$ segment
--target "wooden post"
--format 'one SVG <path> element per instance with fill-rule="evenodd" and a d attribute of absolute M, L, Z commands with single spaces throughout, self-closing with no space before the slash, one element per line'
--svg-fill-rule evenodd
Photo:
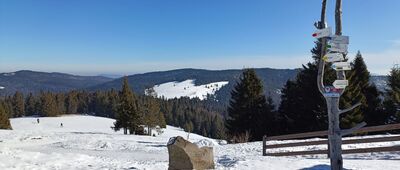
<path fill-rule="evenodd" d="M 263 156 L 266 156 L 267 155 L 266 150 L 266 144 L 267 136 L 265 135 L 263 137 L 263 141 L 262 143 L 263 147 L 262 145 L 263 152 L 262 150 Z"/>
<path fill-rule="evenodd" d="M 327 42 L 326 38 L 322 38 L 321 41 L 321 50 L 320 59 L 318 63 L 317 86 L 318 85 L 319 92 L 323 95 L 324 93 L 324 85 L 323 81 L 324 77 L 325 61 L 321 59 L 326 53 L 326 42 Z M 325 24 L 326 16 L 326 8 L 327 0 L 323 0 L 322 2 L 321 17 L 319 22 L 315 25 L 318 29 L 322 29 L 326 28 L 327 25 Z M 328 151 L 330 147 L 330 146 L 329 142 L 328 145 Z M 328 152 L 327 156 L 330 157 L 329 155 L 330 153 Z"/>
<path fill-rule="evenodd" d="M 328 141 L 329 139 L 328 146 L 329 151 L 327 156 L 330 157 L 331 169 L 334 170 L 343 170 L 342 150 L 341 146 L 342 142 L 341 130 L 339 126 L 340 122 L 339 114 L 340 116 L 339 103 L 340 97 L 330 97 L 324 96 L 327 104 L 328 120 L 329 125 L 328 130 Z M 324 87 L 323 78 L 325 63 L 322 58 L 326 53 L 326 42 L 327 42 L 326 38 L 321 38 L 321 50 L 320 59 L 318 65 L 318 69 L 317 82 L 318 88 L 321 94 L 325 93 Z M 335 23 L 336 27 L 335 34 L 337 35 L 341 35 L 341 0 L 336 0 L 335 15 Z M 322 3 L 321 19 L 318 25 L 319 29 L 322 29 L 326 27 L 325 23 L 326 1 L 328 0 L 323 0 Z M 344 71 L 337 71 L 337 80 L 344 80 L 345 76 Z"/>
<path fill-rule="evenodd" d="M 341 130 L 339 126 L 340 122 L 339 117 L 339 97 L 329 97 L 331 98 L 326 98 L 327 103 L 328 113 L 329 129 L 328 127 L 329 152 L 331 167 L 332 170 L 342 170 L 343 168 L 342 151 L 341 144 L 342 146 L 342 141 Z"/>

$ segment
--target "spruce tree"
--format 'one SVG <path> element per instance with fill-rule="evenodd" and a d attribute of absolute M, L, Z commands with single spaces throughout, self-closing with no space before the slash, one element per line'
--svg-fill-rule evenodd
<path fill-rule="evenodd" d="M 325 100 L 319 91 L 317 85 L 318 64 L 320 56 L 321 46 L 321 42 L 316 41 L 315 46 L 311 51 L 314 61 L 306 64 L 298 74 L 294 81 L 289 79 L 282 90 L 281 101 L 278 112 L 279 113 L 280 129 L 280 133 L 296 133 L 323 130 L 327 130 L 327 116 Z M 324 84 L 329 87 L 335 79 L 335 72 L 331 69 L 325 69 L 324 80 Z M 326 67 L 330 67 L 329 63 Z"/>
<path fill-rule="evenodd" d="M 119 101 L 116 112 L 116 121 L 114 124 L 114 129 L 117 131 L 121 129 L 121 127 L 124 131 L 124 134 L 127 134 L 129 129 L 130 134 L 132 134 L 139 129 L 139 126 L 141 122 L 141 119 L 139 111 L 137 99 L 129 86 L 127 78 L 125 77 L 123 81 L 122 89 L 119 93 Z"/>
<path fill-rule="evenodd" d="M 143 122 L 148 128 L 148 134 L 151 135 L 151 129 L 157 127 L 155 126 L 160 125 L 159 119 L 160 113 L 160 107 L 156 99 L 152 97 L 145 97 L 144 100 L 144 106 L 142 110 L 143 112 Z"/>
<path fill-rule="evenodd" d="M 384 107 L 385 105 L 385 112 L 388 116 L 389 117 L 387 123 L 400 123 L 400 67 L 396 66 L 392 68 L 388 77 L 388 87 L 387 92 L 385 98 Z"/>
<path fill-rule="evenodd" d="M 69 114 L 77 114 L 78 112 L 78 104 L 77 93 L 76 91 L 72 91 L 67 94 L 66 102 L 65 106 L 66 104 L 66 113 Z"/>
<path fill-rule="evenodd" d="M 37 113 L 36 106 L 36 102 L 35 98 L 31 92 L 26 99 L 25 105 L 26 115 L 29 116 L 35 115 Z"/>
<path fill-rule="evenodd" d="M 231 97 L 230 104 L 228 108 L 228 116 L 226 119 L 226 127 L 228 131 L 231 136 L 242 135 L 249 131 L 250 135 L 250 140 L 261 140 L 263 135 L 265 135 L 267 129 L 263 129 L 265 122 L 259 120 L 264 120 L 265 117 L 272 112 L 267 106 L 266 98 L 263 92 L 263 86 L 261 80 L 258 78 L 254 69 L 245 69 L 239 81 L 236 85 L 234 89 L 231 93 Z"/>
<path fill-rule="evenodd" d="M 225 139 L 226 137 L 226 131 L 224 125 L 223 119 L 220 116 L 216 115 L 215 115 L 212 121 L 211 132 L 211 137 L 215 139 Z"/>
<path fill-rule="evenodd" d="M 12 100 L 14 101 L 12 103 L 14 107 L 14 117 L 20 117 L 25 115 L 25 111 L 24 98 L 22 94 L 18 90 L 14 95 Z"/>
<path fill-rule="evenodd" d="M 0 103 L 0 129 L 12 129 L 9 119 L 8 114 L 7 114 L 5 109 L 4 108 L 3 103 Z"/>
<path fill-rule="evenodd" d="M 41 112 L 41 116 L 50 116 L 48 117 L 56 116 L 58 115 L 57 108 L 57 103 L 56 105 L 54 94 L 53 94 L 50 92 L 42 92 L 41 95 L 40 100 L 41 98 L 41 106 L 40 110 Z"/>
<path fill-rule="evenodd" d="M 370 83 L 370 74 L 359 50 L 352 64 L 352 70 L 347 72 L 348 77 L 349 85 L 342 96 L 340 103 L 342 109 L 350 107 L 358 102 L 361 102 L 361 106 L 343 114 L 341 120 L 341 124 L 342 128 L 350 128 L 365 120 L 368 126 L 375 125 L 383 124 L 384 115 L 381 110 L 381 101 L 379 97 L 379 93 L 375 85 Z"/>

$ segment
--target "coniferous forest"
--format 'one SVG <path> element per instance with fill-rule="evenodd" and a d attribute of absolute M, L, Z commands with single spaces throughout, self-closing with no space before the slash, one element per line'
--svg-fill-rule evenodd
<path fill-rule="evenodd" d="M 55 92 L 43 91 L 38 94 L 32 94 L 24 95 L 18 91 L 13 95 L 0 97 L 0 129 L 12 129 L 9 118 L 28 116 L 58 116 L 68 114 L 85 114 L 112 118 L 116 119 L 113 129 L 118 130 L 122 129 L 125 134 L 140 134 L 144 132 L 139 126 L 153 127 L 170 125 L 184 128 L 186 132 L 191 132 L 218 139 L 228 139 L 232 142 L 241 142 L 261 140 L 263 135 L 278 135 L 323 130 L 327 130 L 327 121 L 326 106 L 323 98 L 316 87 L 317 65 L 318 59 L 303 66 L 295 80 L 288 80 L 282 91 L 280 106 L 274 105 L 270 96 L 264 95 L 262 81 L 253 69 L 244 69 L 231 94 L 230 102 L 228 106 L 211 98 L 207 100 L 192 99 L 188 98 L 170 99 L 156 98 L 149 88 L 147 95 L 139 95 L 134 92 L 125 78 L 120 90 L 116 89 L 96 91 L 73 90 L 68 92 Z M 380 125 L 394 123 L 400 123 L 400 67 L 393 67 L 388 78 L 388 89 L 380 91 L 369 81 L 370 76 L 360 51 L 351 62 L 353 69 L 346 74 L 350 82 L 340 102 L 341 107 L 345 108 L 360 101 L 362 106 L 341 116 L 341 128 L 350 128 L 364 120 L 368 126 Z M 325 83 L 331 83 L 334 79 L 334 73 L 327 70 Z M 316 42 L 316 47 L 311 51 L 315 60 L 320 48 L 319 42 Z"/>

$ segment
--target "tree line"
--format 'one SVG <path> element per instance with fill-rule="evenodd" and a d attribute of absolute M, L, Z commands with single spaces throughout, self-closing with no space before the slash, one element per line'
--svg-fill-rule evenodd
<path fill-rule="evenodd" d="M 167 124 L 183 128 L 187 131 L 214 138 L 225 138 L 224 134 L 225 133 L 223 119 L 220 113 L 225 109 L 214 102 L 186 98 L 172 99 L 167 100 L 155 98 L 155 95 L 136 95 L 130 88 L 126 78 L 123 84 L 121 90 L 112 89 L 107 91 L 99 91 L 91 92 L 80 90 L 75 90 L 65 93 L 56 93 L 47 91 L 43 91 L 38 94 L 30 94 L 26 96 L 17 91 L 13 96 L 5 96 L 0 98 L 0 129 L 11 129 L 9 118 L 28 116 L 58 116 L 68 114 L 85 114 L 117 119 L 113 127 L 116 131 L 121 129 L 127 134 L 142 133 L 140 126 L 154 127 L 159 126 L 164 129 Z"/>
<path fill-rule="evenodd" d="M 315 47 L 311 50 L 313 61 L 305 64 L 294 80 L 288 80 L 281 91 L 281 102 L 279 106 L 275 106 L 270 97 L 264 95 L 262 81 L 253 69 L 244 69 L 242 74 L 231 93 L 229 107 L 209 96 L 209 100 L 190 99 L 186 97 L 171 99 L 157 98 L 155 92 L 150 88 L 145 95 L 136 95 L 129 86 L 127 79 L 124 80 L 120 90 L 97 91 L 93 92 L 74 90 L 66 93 L 42 92 L 38 94 L 30 94 L 26 96 L 17 91 L 14 95 L 0 98 L 0 129 L 11 129 L 8 117 L 37 116 L 57 116 L 65 114 L 87 114 L 117 119 L 114 125 L 115 130 L 123 129 L 125 134 L 141 133 L 142 126 L 152 127 L 159 126 L 164 128 L 167 124 L 183 128 L 187 131 L 214 138 L 223 139 L 229 139 L 234 142 L 251 141 L 261 140 L 263 135 L 277 135 L 324 130 L 328 128 L 326 105 L 323 97 L 318 90 L 316 82 L 318 69 L 319 55 L 321 44 L 317 41 Z M 341 127 L 345 129 L 364 121 L 370 126 L 394 123 L 400 123 L 400 67 L 393 67 L 388 77 L 388 89 L 382 92 L 378 90 L 374 84 L 370 82 L 370 76 L 360 51 L 351 63 L 353 69 L 345 73 L 349 81 L 339 105 L 343 109 L 360 102 L 362 106 L 341 115 Z M 324 80 L 325 85 L 331 85 L 335 79 L 335 72 L 331 69 L 326 69 Z"/>

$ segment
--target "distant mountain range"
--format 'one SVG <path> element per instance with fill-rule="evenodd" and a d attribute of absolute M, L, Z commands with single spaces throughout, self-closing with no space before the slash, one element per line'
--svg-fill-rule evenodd
<path fill-rule="evenodd" d="M 99 76 L 79 76 L 61 73 L 51 73 L 23 70 L 19 71 L 10 73 L 0 73 L 0 86 L 5 88 L 0 90 L 0 95 L 9 95 L 14 94 L 17 90 L 25 94 L 31 93 L 36 93 L 41 91 L 41 90 L 45 91 L 62 92 L 71 90 L 76 89 L 82 89 L 90 87 L 96 85 L 111 81 L 113 79 L 105 77 Z"/>
<path fill-rule="evenodd" d="M 226 81 L 230 82 L 218 90 L 215 94 L 216 99 L 224 103 L 228 103 L 231 91 L 238 80 L 242 72 L 240 69 L 224 70 L 219 70 L 187 69 L 179 69 L 177 70 L 165 71 L 131 75 L 132 76 L 127 76 L 129 83 L 136 93 L 144 93 L 145 89 L 168 82 L 175 82 L 173 81 L 181 82 L 192 79 L 195 80 L 195 85 L 202 85 L 217 82 Z M 281 69 L 261 68 L 257 68 L 256 71 L 258 75 L 263 81 L 265 94 L 270 95 L 276 103 L 280 100 L 280 91 L 281 89 L 288 79 L 294 79 L 300 69 Z M 119 89 L 122 82 L 122 77 L 109 82 L 91 87 L 90 90 L 104 90 L 113 88 L 115 89 Z"/>
<path fill-rule="evenodd" d="M 60 92 L 68 91 L 74 89 L 80 89 L 92 91 L 99 90 L 120 89 L 123 78 L 117 78 L 115 79 L 102 76 L 81 76 L 59 73 L 51 73 L 28 71 L 23 70 L 11 73 L 0 73 L 0 87 L 6 87 L 0 90 L 0 95 L 9 95 L 18 90 L 26 94 L 31 92 L 36 93 L 42 90 Z M 230 93 L 238 80 L 242 72 L 240 69 L 224 70 L 183 69 L 164 71 L 138 74 L 127 76 L 129 82 L 133 90 L 137 93 L 144 94 L 145 90 L 156 85 L 171 82 L 181 82 L 189 80 L 195 80 L 194 83 L 196 86 L 225 81 L 229 82 L 214 93 L 215 99 L 223 103 L 227 104 L 230 98 Z M 263 81 L 265 94 L 271 96 L 275 103 L 279 103 L 282 88 L 287 80 L 295 78 L 300 69 L 283 69 L 261 68 L 256 69 L 257 74 Z M 371 81 L 374 82 L 381 91 L 386 88 L 386 76 L 372 76 Z"/>

